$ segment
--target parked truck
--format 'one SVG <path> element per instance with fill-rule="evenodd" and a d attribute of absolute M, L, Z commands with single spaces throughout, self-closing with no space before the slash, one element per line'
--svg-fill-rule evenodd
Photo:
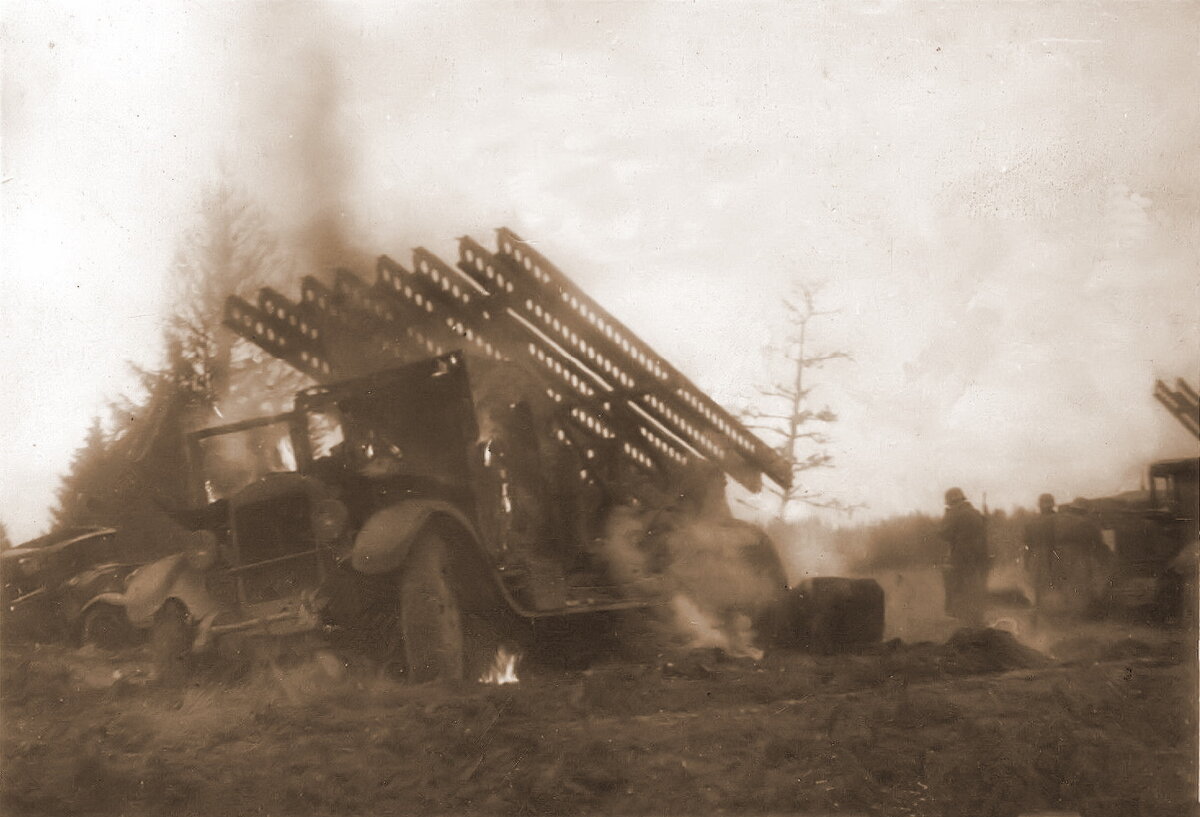
<path fill-rule="evenodd" d="M 477 678 L 506 640 L 524 644 L 543 631 L 592 616 L 663 605 L 681 594 L 714 593 L 721 599 L 695 599 L 723 624 L 736 618 L 757 624 L 761 640 L 833 648 L 882 637 L 883 593 L 874 582 L 824 577 L 791 589 L 776 548 L 759 528 L 734 518 L 725 499 L 726 476 L 757 492 L 766 478 L 786 487 L 792 476 L 787 462 L 590 298 L 528 243 L 502 228 L 495 253 L 464 237 L 456 267 L 419 248 L 410 268 L 382 256 L 373 285 L 342 269 L 331 285 L 306 277 L 299 302 L 263 288 L 256 305 L 232 296 L 226 306 L 226 326 L 309 376 L 315 385 L 298 392 L 290 412 L 195 431 L 187 438 L 193 505 L 177 516 L 195 531 L 191 548 L 145 567 L 105 602 L 122 606 L 135 626 L 150 627 L 162 673 L 180 672 L 189 655 L 231 635 L 273 635 L 314 630 L 349 634 L 394 658 L 410 679 Z M 680 564 L 700 559 L 720 575 L 715 591 L 690 586 Z"/>
<path fill-rule="evenodd" d="M 1112 553 L 1104 607 L 1110 612 L 1132 612 L 1164 622 L 1197 622 L 1198 549 L 1200 545 L 1200 459 L 1194 456 L 1156 461 L 1149 466 L 1147 488 L 1103 499 L 1083 500 L 1082 507 L 1100 527 Z M 1156 381 L 1153 396 L 1191 436 L 1200 441 L 1200 394 L 1182 377 L 1172 385 L 1162 380 Z"/>
<path fill-rule="evenodd" d="M 1200 459 L 1193 457 L 1156 461 L 1148 467 L 1148 489 L 1111 497 L 1081 501 L 1082 508 L 1099 526 L 1112 554 L 1104 606 L 1110 612 L 1133 613 L 1160 621 L 1178 621 L 1194 616 L 1194 596 L 1197 577 L 1196 550 L 1198 535 L 1197 521 L 1200 508 Z"/>

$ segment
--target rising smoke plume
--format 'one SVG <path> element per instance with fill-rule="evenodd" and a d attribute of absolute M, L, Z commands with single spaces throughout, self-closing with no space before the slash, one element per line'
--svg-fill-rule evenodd
<path fill-rule="evenodd" d="M 348 115 L 345 60 L 339 62 L 334 43 L 339 40 L 340 24 L 325 5 L 262 5 L 247 19 L 240 47 L 239 75 L 247 80 L 236 82 L 237 132 L 226 164 L 255 198 L 270 208 L 295 265 L 295 279 L 312 274 L 327 280 L 336 266 L 367 270 L 373 253 L 365 251 L 357 238 L 355 194 L 359 147 L 366 134 L 353 130 L 357 121 Z"/>
<path fill-rule="evenodd" d="M 604 553 L 620 581 L 634 582 L 649 579 L 660 583 L 662 592 L 671 599 L 668 637 L 692 647 L 720 647 L 732 655 L 759 657 L 751 626 L 753 620 L 782 594 L 787 578 L 773 546 L 761 529 L 732 517 L 721 491 L 710 486 L 696 504 L 686 490 L 671 498 L 649 494 L 643 499 L 615 508 L 609 515 Z"/>

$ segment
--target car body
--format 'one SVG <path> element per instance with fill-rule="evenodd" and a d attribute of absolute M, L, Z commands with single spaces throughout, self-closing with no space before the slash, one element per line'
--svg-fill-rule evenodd
<path fill-rule="evenodd" d="M 5 637 L 93 642 L 105 647 L 116 647 L 132 635 L 120 606 L 107 605 L 102 597 L 123 590 L 126 580 L 140 565 L 119 560 L 116 540 L 117 532 L 114 528 L 88 527 L 60 530 L 0 553 L 0 571 L 3 577 L 3 610 Z"/>

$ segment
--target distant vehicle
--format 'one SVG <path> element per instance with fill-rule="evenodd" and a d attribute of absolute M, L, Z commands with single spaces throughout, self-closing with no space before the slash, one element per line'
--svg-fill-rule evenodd
<path fill-rule="evenodd" d="M 66 528 L 0 553 L 0 573 L 3 583 L 1 604 L 4 638 L 28 638 L 41 641 L 68 640 L 110 649 L 125 645 L 137 637 L 121 607 L 104 602 L 99 596 L 123 589 L 126 578 L 139 567 L 116 559 L 115 528 Z"/>
<path fill-rule="evenodd" d="M 1148 468 L 1149 490 L 1084 501 L 1087 512 L 1101 527 L 1106 541 L 1115 553 L 1107 602 L 1110 609 L 1140 612 L 1160 620 L 1175 620 L 1185 614 L 1186 599 L 1194 592 L 1200 499 L 1200 457 L 1157 461 Z"/>

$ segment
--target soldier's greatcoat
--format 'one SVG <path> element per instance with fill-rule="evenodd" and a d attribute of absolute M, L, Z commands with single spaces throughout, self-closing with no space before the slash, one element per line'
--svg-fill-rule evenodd
<path fill-rule="evenodd" d="M 950 615 L 975 625 L 982 623 L 989 560 L 986 541 L 986 525 L 983 515 L 968 501 L 962 500 L 946 508 L 939 535 L 948 545 L 948 567 L 946 573 L 946 611 Z"/>

